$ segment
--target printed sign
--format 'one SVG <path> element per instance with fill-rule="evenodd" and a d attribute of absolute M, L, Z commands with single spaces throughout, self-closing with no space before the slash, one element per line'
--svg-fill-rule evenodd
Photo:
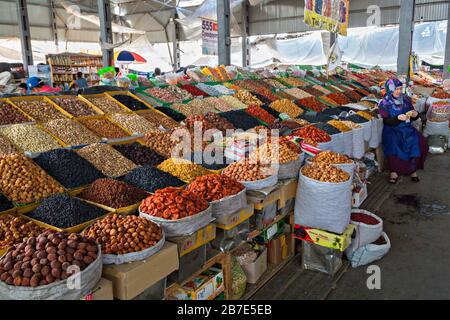
<path fill-rule="evenodd" d="M 316 28 L 325 30 L 345 36 L 347 35 L 348 24 L 349 0 L 305 0 L 304 21 L 305 23 Z"/>
<path fill-rule="evenodd" d="M 217 22 L 212 20 L 202 19 L 202 55 L 218 55 L 218 26 Z"/>

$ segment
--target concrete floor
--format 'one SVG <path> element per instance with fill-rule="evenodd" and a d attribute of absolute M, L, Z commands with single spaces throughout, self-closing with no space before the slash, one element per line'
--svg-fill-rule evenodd
<path fill-rule="evenodd" d="M 383 259 L 372 263 L 379 266 L 381 270 L 381 290 L 369 290 L 366 285 L 367 277 L 367 266 L 356 268 L 350 267 L 337 284 L 335 290 L 331 291 L 326 299 L 450 299 L 450 151 L 445 154 L 430 156 L 426 163 L 426 170 L 420 173 L 421 183 L 412 183 L 408 177 L 402 178 L 391 195 L 382 205 L 377 214 L 384 219 L 384 229 L 391 241 L 391 250 Z"/>

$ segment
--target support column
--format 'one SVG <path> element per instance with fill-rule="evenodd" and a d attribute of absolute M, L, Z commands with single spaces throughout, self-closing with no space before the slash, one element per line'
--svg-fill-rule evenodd
<path fill-rule="evenodd" d="M 242 67 L 246 67 L 250 65 L 251 51 L 250 43 L 248 38 L 249 34 L 249 5 L 248 0 L 247 0 L 242 3 L 241 15 L 242 13 L 241 20 L 241 25 L 242 47 Z"/>
<path fill-rule="evenodd" d="M 172 24 L 173 24 L 172 28 L 173 32 L 172 37 L 172 43 L 173 61 L 173 65 L 174 71 L 178 70 L 181 66 L 180 56 L 180 52 L 179 39 L 180 39 L 179 32 L 179 27 L 177 21 L 176 23 L 177 15 L 175 12 L 173 19 L 172 17 Z"/>
<path fill-rule="evenodd" d="M 49 14 L 51 27 L 53 36 L 53 40 L 55 44 L 56 48 L 58 45 L 58 37 L 56 20 L 56 16 L 54 0 L 48 0 L 49 10 Z"/>
<path fill-rule="evenodd" d="M 230 0 L 217 0 L 217 9 L 218 31 L 218 45 L 219 61 L 219 65 L 231 65 L 231 49 L 230 26 Z"/>
<path fill-rule="evenodd" d="M 103 43 L 113 44 L 112 29 L 112 23 L 110 1 L 108 0 L 97 0 L 98 5 L 98 9 L 100 21 L 100 38 Z M 113 57 L 113 49 L 102 49 L 103 61 L 103 67 L 107 67 L 112 63 Z"/>
<path fill-rule="evenodd" d="M 27 8 L 27 0 L 16 0 L 16 4 L 18 12 L 18 21 L 21 43 L 22 54 L 24 69 L 28 75 L 28 66 L 33 65 L 33 58 L 31 42 L 30 26 L 29 24 Z"/>
<path fill-rule="evenodd" d="M 450 64 L 450 2 L 448 8 L 447 27 L 446 44 L 445 51 L 444 70 L 443 79 L 447 79 L 450 78 L 450 73 L 448 72 L 448 68 Z"/>
<path fill-rule="evenodd" d="M 414 26 L 415 0 L 401 0 L 400 18 L 399 33 L 398 56 L 397 67 L 397 73 L 402 75 L 406 75 L 409 80 L 410 60 L 410 56 L 411 54 Z"/>

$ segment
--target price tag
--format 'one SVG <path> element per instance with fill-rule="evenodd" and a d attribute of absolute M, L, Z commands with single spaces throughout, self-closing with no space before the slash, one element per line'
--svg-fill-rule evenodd
<path fill-rule="evenodd" d="M 279 117 L 283 120 L 283 121 L 288 120 L 290 119 L 289 115 L 288 115 L 284 113 L 280 113 Z"/>
<path fill-rule="evenodd" d="M 267 237 L 270 241 L 277 232 L 278 230 L 278 228 L 277 224 L 274 224 L 274 225 L 267 229 Z"/>

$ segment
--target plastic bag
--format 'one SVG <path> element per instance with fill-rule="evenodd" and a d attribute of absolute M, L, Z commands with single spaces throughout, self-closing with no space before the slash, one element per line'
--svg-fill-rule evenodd
<path fill-rule="evenodd" d="M 90 293 L 100 279 L 102 274 L 102 257 L 100 245 L 98 246 L 98 254 L 97 259 L 84 270 L 77 274 L 73 275 L 67 279 L 58 282 L 43 286 L 35 287 L 22 287 L 10 286 L 0 281 L 0 300 L 78 300 Z M 80 287 L 72 289 L 69 284 L 77 284 L 77 277 L 80 277 Z"/>
<path fill-rule="evenodd" d="M 353 240 L 348 249 L 347 247 L 346 254 L 347 256 L 351 256 L 354 251 L 363 246 L 371 243 L 377 240 L 381 236 L 383 229 L 383 222 L 381 218 L 374 214 L 368 211 L 361 209 L 353 209 L 350 213 L 362 213 L 366 215 L 370 216 L 376 219 L 379 223 L 375 225 L 371 225 L 360 222 L 358 222 L 351 220 L 350 223 L 356 226 L 355 238 Z"/>
<path fill-rule="evenodd" d="M 431 135 L 427 137 L 427 143 L 429 147 L 428 152 L 432 154 L 442 154 L 446 152 L 448 148 L 448 137 L 443 136 Z"/>
<path fill-rule="evenodd" d="M 351 262 L 352 267 L 357 268 L 355 267 L 366 265 L 378 260 L 384 257 L 389 251 L 391 247 L 390 241 L 386 233 L 382 231 L 382 236 L 385 240 L 387 244 L 380 245 L 374 244 L 370 244 L 363 246 L 359 248 L 353 253 L 351 257 L 347 256 Z"/>
<path fill-rule="evenodd" d="M 278 174 L 278 179 L 284 179 L 297 178 L 298 176 L 301 165 L 302 160 L 300 154 L 297 160 L 292 161 L 288 163 L 282 164 L 279 165 Z"/>
<path fill-rule="evenodd" d="M 364 129 L 362 128 L 352 129 L 353 137 L 353 152 L 352 157 L 357 159 L 361 159 L 364 155 L 365 154 L 364 133 Z"/>
<path fill-rule="evenodd" d="M 343 143 L 343 149 L 344 147 L 343 153 L 350 157 L 354 156 L 353 155 L 353 132 L 351 131 L 347 131 L 349 132 L 343 132 L 343 139 L 342 137 Z"/>
<path fill-rule="evenodd" d="M 372 134 L 372 121 L 368 121 L 366 122 L 358 124 L 361 125 L 363 127 L 364 135 L 364 141 L 365 141 L 369 142 Z"/>
<path fill-rule="evenodd" d="M 296 194 L 295 211 L 295 223 L 301 225 L 321 229 L 340 234 L 344 232 L 350 222 L 351 202 L 352 195 L 351 190 L 352 179 L 348 179 L 346 182 L 336 183 L 320 182 L 304 176 L 300 170 L 300 176 Z"/>
<path fill-rule="evenodd" d="M 332 145 L 333 145 L 332 141 L 328 141 L 330 142 L 320 143 L 318 143 L 318 148 L 323 151 L 331 150 L 332 149 Z"/>
<path fill-rule="evenodd" d="M 377 119 L 375 119 L 371 121 L 371 137 L 369 141 L 369 147 L 372 148 L 377 148 L 379 145 L 380 144 L 378 132 L 378 126 Z"/>
<path fill-rule="evenodd" d="M 304 269 L 318 271 L 329 275 L 333 275 L 341 268 L 342 264 L 342 252 L 334 249 L 325 247 L 304 241 L 302 241 L 302 261 Z"/>
<path fill-rule="evenodd" d="M 206 226 L 211 222 L 212 218 L 212 209 L 210 204 L 207 209 L 195 215 L 176 220 L 169 220 L 149 215 L 141 211 L 141 209 L 139 206 L 139 212 L 140 216 L 149 220 L 163 227 L 164 232 L 166 237 L 171 237 L 189 235 Z"/>
<path fill-rule="evenodd" d="M 247 190 L 258 190 L 270 187 L 275 185 L 278 181 L 278 175 L 276 174 L 264 179 L 255 181 L 240 181 L 240 183 L 244 185 Z"/>
<path fill-rule="evenodd" d="M 245 273 L 237 260 L 233 255 L 231 258 L 231 264 L 232 286 L 232 295 L 231 299 L 234 300 L 238 300 L 245 294 L 247 283 L 247 278 L 245 274 Z"/>
<path fill-rule="evenodd" d="M 331 135 L 332 141 L 331 151 L 333 151 L 339 153 L 343 153 L 344 151 L 344 144 L 343 135 L 342 133 L 338 133 L 338 134 Z"/>
<path fill-rule="evenodd" d="M 378 118 L 377 121 L 377 126 L 378 138 L 380 145 L 382 142 L 382 138 L 384 123 L 382 118 Z"/>
<path fill-rule="evenodd" d="M 117 265 L 131 262 L 136 261 L 140 261 L 150 257 L 156 253 L 161 250 L 164 245 L 165 241 L 165 235 L 163 229 L 163 234 L 161 240 L 157 244 L 152 247 L 136 252 L 118 255 L 110 254 L 103 254 L 103 265 L 115 264 Z"/>
<path fill-rule="evenodd" d="M 212 208 L 212 214 L 214 217 L 218 217 L 226 215 L 232 214 L 248 205 L 247 204 L 246 190 L 245 188 L 237 194 L 230 196 L 224 198 L 210 203 Z"/>

